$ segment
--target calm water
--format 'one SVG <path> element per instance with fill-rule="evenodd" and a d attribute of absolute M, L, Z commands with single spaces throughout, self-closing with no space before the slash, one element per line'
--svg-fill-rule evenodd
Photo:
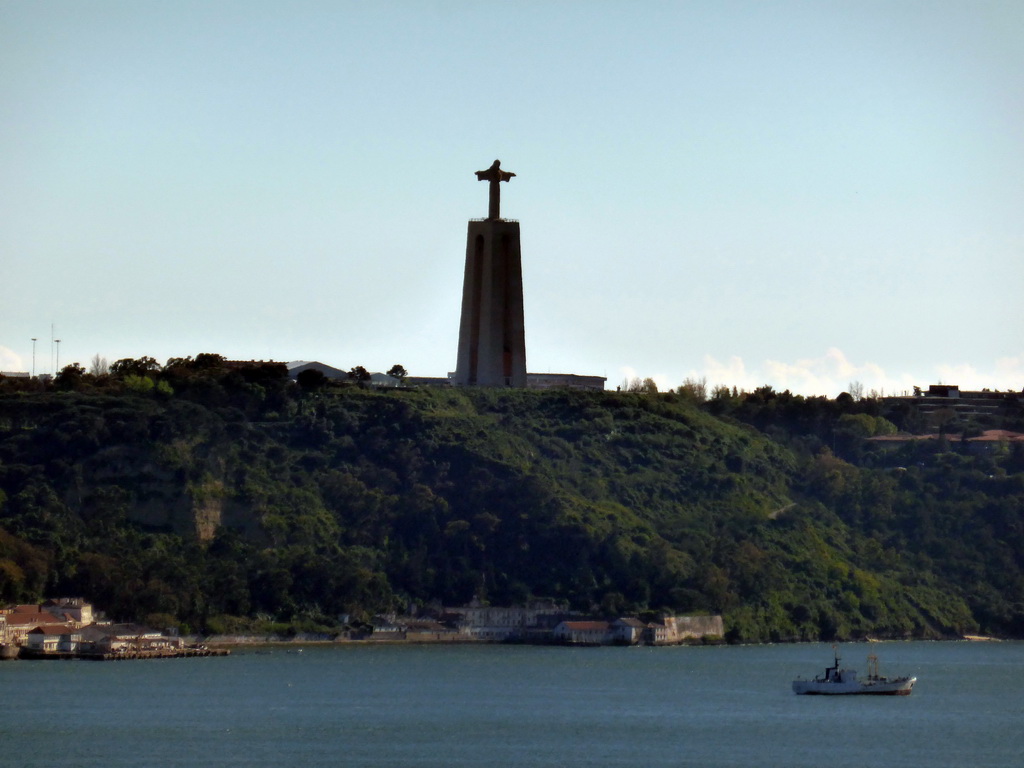
<path fill-rule="evenodd" d="M 130 662 L 15 662 L 0 664 L 0 765 L 129 767 L 152 766 L 807 766 L 1014 766 L 1024 762 L 1024 644 L 887 643 L 842 646 L 845 664 L 865 673 L 867 652 L 879 653 L 883 674 L 910 673 L 920 678 L 912 697 L 797 697 L 788 688 L 792 677 L 819 672 L 831 659 L 828 645 L 698 648 L 571 649 L 530 647 L 306 647 L 302 653 L 241 651 L 230 657 Z"/>

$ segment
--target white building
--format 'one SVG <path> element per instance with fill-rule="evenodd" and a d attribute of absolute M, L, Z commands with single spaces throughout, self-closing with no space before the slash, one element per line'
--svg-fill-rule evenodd
<path fill-rule="evenodd" d="M 44 652 L 52 652 L 72 653 L 78 651 L 81 640 L 80 630 L 68 624 L 38 626 L 27 633 L 25 645 L 32 650 Z"/>
<path fill-rule="evenodd" d="M 535 628 L 545 625 L 549 627 L 556 622 L 557 618 L 565 615 L 565 610 L 549 602 L 537 601 L 524 606 L 494 606 L 484 605 L 476 598 L 467 606 L 446 609 L 447 613 L 458 617 L 457 624 L 461 632 L 481 639 L 497 641 L 522 638 L 528 628 Z"/>
<path fill-rule="evenodd" d="M 93 623 L 94 619 L 93 607 L 82 598 L 62 598 L 49 600 L 42 604 L 42 608 L 52 614 L 61 621 L 72 622 L 80 627 Z"/>
<path fill-rule="evenodd" d="M 613 638 L 614 642 L 630 645 L 636 644 L 642 641 L 648 628 L 647 624 L 635 618 L 621 618 L 614 621 L 611 626 Z"/>
<path fill-rule="evenodd" d="M 605 621 L 562 621 L 553 629 L 553 636 L 557 641 L 574 645 L 599 645 L 610 644 L 613 640 L 611 625 Z"/>

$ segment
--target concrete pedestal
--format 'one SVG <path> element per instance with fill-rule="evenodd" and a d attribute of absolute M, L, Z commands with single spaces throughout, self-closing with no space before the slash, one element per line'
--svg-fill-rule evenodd
<path fill-rule="evenodd" d="M 469 222 L 455 385 L 526 388 L 526 364 L 520 234 L 519 222 L 499 219 Z"/>

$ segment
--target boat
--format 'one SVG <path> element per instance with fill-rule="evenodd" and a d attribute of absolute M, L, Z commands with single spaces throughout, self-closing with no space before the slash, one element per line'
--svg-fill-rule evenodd
<path fill-rule="evenodd" d="M 834 646 L 834 665 L 826 668 L 823 676 L 818 676 L 811 680 L 798 679 L 793 681 L 792 686 L 794 693 L 804 695 L 910 695 L 917 680 L 917 677 L 903 677 L 889 678 L 880 675 L 878 671 L 878 658 L 875 654 L 868 655 L 868 674 L 866 678 L 858 678 L 857 671 L 840 667 L 840 657 Z"/>

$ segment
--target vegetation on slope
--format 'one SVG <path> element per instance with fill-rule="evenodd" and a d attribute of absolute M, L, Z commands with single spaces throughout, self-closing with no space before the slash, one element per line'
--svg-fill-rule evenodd
<path fill-rule="evenodd" d="M 880 454 L 864 447 L 865 416 L 878 429 L 877 403 L 795 398 L 787 393 L 718 393 L 706 403 L 688 393 L 662 394 L 419 389 L 380 391 L 307 379 L 297 387 L 274 365 L 231 371 L 215 354 L 168 362 L 119 361 L 105 377 L 74 370 L 43 391 L 0 391 L 0 600 L 34 600 L 44 594 L 83 594 L 116 616 L 218 631 L 255 617 L 306 628 L 421 603 L 463 603 L 475 595 L 499 605 L 541 596 L 610 615 L 642 611 L 723 612 L 731 640 L 841 638 L 867 635 L 931 637 L 971 631 L 1024 635 L 1023 461 L 1010 449 L 979 457 L 935 440 Z"/>

